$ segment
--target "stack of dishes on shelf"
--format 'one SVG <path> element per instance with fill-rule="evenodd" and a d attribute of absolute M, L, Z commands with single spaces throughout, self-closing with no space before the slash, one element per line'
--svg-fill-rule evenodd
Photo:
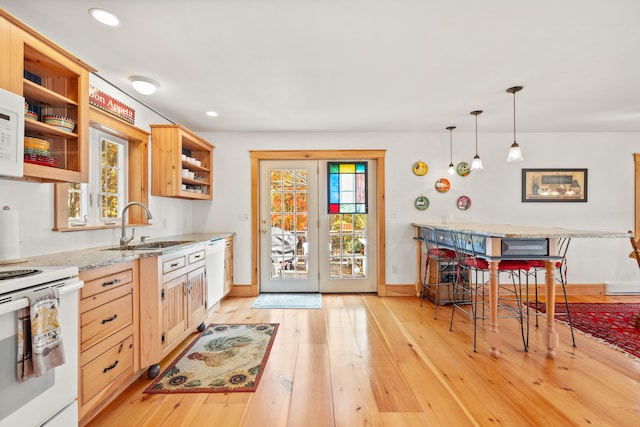
<path fill-rule="evenodd" d="M 47 140 L 33 137 L 25 136 L 24 141 L 24 162 L 48 166 L 57 166 L 57 160 L 51 156 L 51 154 L 49 150 L 50 144 Z"/>
<path fill-rule="evenodd" d="M 39 119 L 38 113 L 35 111 L 31 110 L 30 105 L 26 102 L 24 103 L 25 113 L 25 119 L 36 121 L 40 120 Z"/>
<path fill-rule="evenodd" d="M 194 158 L 188 156 L 184 154 L 183 153 L 181 157 L 183 162 L 187 162 L 188 163 L 193 164 L 200 167 L 201 165 L 201 161 Z"/>
<path fill-rule="evenodd" d="M 76 125 L 76 121 L 68 117 L 57 115 L 44 115 L 43 118 L 43 122 L 52 126 L 60 130 L 67 132 L 73 132 Z"/>

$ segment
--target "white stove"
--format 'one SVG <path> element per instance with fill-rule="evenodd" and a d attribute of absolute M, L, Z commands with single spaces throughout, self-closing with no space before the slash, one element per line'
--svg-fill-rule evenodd
<path fill-rule="evenodd" d="M 0 427 L 21 426 L 76 426 L 78 422 L 77 398 L 78 394 L 78 332 L 79 290 L 84 284 L 78 277 L 78 267 L 53 267 L 1 266 L 0 271 L 0 369 L 3 373 L 0 377 Z M 57 287 L 60 295 L 59 317 L 66 362 L 40 377 L 33 378 L 21 383 L 17 380 L 17 313 L 19 309 L 29 306 L 29 300 L 24 296 L 30 292 L 49 287 Z"/>
<path fill-rule="evenodd" d="M 14 266 L 4 266 L 0 268 L 0 295 L 18 291 L 74 277 L 78 275 L 78 267 L 48 267 Z"/>

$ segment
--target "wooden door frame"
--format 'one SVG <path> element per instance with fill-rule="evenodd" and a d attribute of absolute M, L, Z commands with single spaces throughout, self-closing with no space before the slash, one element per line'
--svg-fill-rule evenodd
<path fill-rule="evenodd" d="M 640 233 L 640 154 L 634 153 L 634 194 L 634 227 L 633 231 L 634 235 L 634 240 L 638 241 Z"/>
<path fill-rule="evenodd" d="M 252 275 L 250 288 L 248 296 L 257 296 L 259 292 L 260 265 L 259 260 L 260 207 L 259 203 L 260 195 L 260 161 L 265 160 L 343 160 L 364 159 L 376 162 L 376 185 L 377 189 L 376 200 L 377 206 L 376 227 L 378 235 L 377 268 L 377 296 L 386 296 L 385 272 L 385 266 L 386 241 L 385 232 L 385 169 L 384 169 L 386 150 L 312 150 L 308 151 L 294 150 L 272 150 L 266 151 L 250 150 L 251 170 L 251 227 L 252 231 L 251 246 L 251 263 Z"/>

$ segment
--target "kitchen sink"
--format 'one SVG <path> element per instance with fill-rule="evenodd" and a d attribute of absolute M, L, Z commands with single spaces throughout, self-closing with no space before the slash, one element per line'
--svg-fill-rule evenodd
<path fill-rule="evenodd" d="M 161 249 L 184 244 L 191 243 L 194 241 L 184 241 L 169 240 L 165 241 L 161 241 L 149 242 L 140 243 L 136 245 L 130 245 L 125 248 L 128 250 L 146 250 Z M 105 249 L 106 250 L 125 250 L 125 249 L 118 246 L 114 247 Z"/>

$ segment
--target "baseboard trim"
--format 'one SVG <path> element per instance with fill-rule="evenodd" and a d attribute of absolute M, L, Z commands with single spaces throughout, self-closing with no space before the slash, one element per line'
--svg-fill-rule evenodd
<path fill-rule="evenodd" d="M 384 290 L 385 288 L 385 296 L 389 297 L 398 296 L 416 296 L 416 284 L 396 285 L 390 285 L 386 284 Z"/>
<path fill-rule="evenodd" d="M 567 284 L 566 287 L 567 295 L 605 295 L 605 283 L 580 284 L 574 283 L 572 284 Z M 416 296 L 416 285 L 411 284 L 409 285 L 385 285 L 386 296 Z M 538 296 L 545 296 L 545 284 L 538 284 Z M 529 284 L 529 296 L 531 297 L 535 296 L 535 285 Z M 558 282 L 556 285 L 556 295 L 562 295 L 562 286 Z"/>
<path fill-rule="evenodd" d="M 605 295 L 605 283 L 581 284 L 572 283 L 574 284 L 567 284 L 566 289 L 567 295 Z M 545 284 L 538 284 L 538 295 L 545 295 Z M 556 283 L 555 289 L 556 295 L 562 295 L 562 284 Z M 529 287 L 529 295 L 530 297 L 535 295 L 535 287 L 530 284 Z"/>
<path fill-rule="evenodd" d="M 605 283 L 595 283 L 593 284 L 568 284 L 566 287 L 567 295 L 605 295 Z M 383 296 L 391 297 L 400 296 L 404 297 L 409 296 L 416 297 L 416 284 L 403 284 L 395 285 L 384 284 L 384 290 L 385 294 Z M 251 285 L 234 285 L 228 295 L 232 297 L 251 297 L 259 295 L 257 286 Z M 538 284 L 538 296 L 545 296 L 545 284 Z M 529 284 L 529 293 L 530 297 L 536 295 L 534 285 Z M 562 288 L 561 284 L 556 284 L 556 295 L 562 295 Z"/>
<path fill-rule="evenodd" d="M 247 285 L 238 285 L 234 284 L 227 296 L 234 297 L 249 297 L 258 296 L 259 292 L 257 286 L 249 284 Z"/>

